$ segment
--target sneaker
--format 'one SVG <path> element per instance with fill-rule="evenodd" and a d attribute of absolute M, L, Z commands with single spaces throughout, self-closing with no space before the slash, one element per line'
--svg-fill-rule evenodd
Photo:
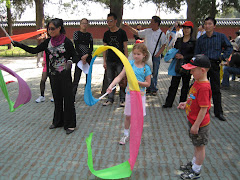
<path fill-rule="evenodd" d="M 156 96 L 157 94 L 157 92 L 152 92 L 151 94 L 152 96 Z"/>
<path fill-rule="evenodd" d="M 54 102 L 54 100 L 55 99 L 51 98 L 51 102 Z"/>
<path fill-rule="evenodd" d="M 40 96 L 34 101 L 37 103 L 44 102 L 45 101 L 45 97 L 41 96 Z"/>
<path fill-rule="evenodd" d="M 124 135 L 120 140 L 119 143 L 121 145 L 125 145 L 127 141 L 128 143 L 129 139 L 129 136 Z"/>
<path fill-rule="evenodd" d="M 123 101 L 121 101 L 119 106 L 121 107 L 125 107 L 125 102 Z"/>
<path fill-rule="evenodd" d="M 191 170 L 185 172 L 180 175 L 181 178 L 184 179 L 196 179 L 200 178 L 201 175 L 199 171 L 199 173 L 194 172 L 191 168 Z"/>
<path fill-rule="evenodd" d="M 192 162 L 191 161 L 187 163 L 188 164 L 182 165 L 180 166 L 180 170 L 183 171 L 188 171 L 192 169 Z"/>
<path fill-rule="evenodd" d="M 112 102 L 110 101 L 105 101 L 107 102 L 103 103 L 103 106 L 107 106 L 112 104 Z"/>

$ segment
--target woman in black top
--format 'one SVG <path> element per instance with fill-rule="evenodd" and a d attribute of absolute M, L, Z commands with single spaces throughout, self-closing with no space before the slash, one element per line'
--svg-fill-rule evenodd
<path fill-rule="evenodd" d="M 65 35 L 65 30 L 63 26 L 63 20 L 56 18 L 50 21 L 47 25 L 47 31 L 50 38 L 47 39 L 36 47 L 35 48 L 27 46 L 21 43 L 14 41 L 13 45 L 21 48 L 30 53 L 36 54 L 40 52 L 45 51 L 46 55 L 47 73 L 49 77 L 55 106 L 54 115 L 52 125 L 48 128 L 52 129 L 62 127 L 66 130 L 66 134 L 71 134 L 76 126 L 76 116 L 75 109 L 72 92 L 72 84 L 71 69 L 72 63 L 78 59 L 72 42 Z"/>
<path fill-rule="evenodd" d="M 174 57 L 178 60 L 183 59 L 184 63 L 188 63 L 190 61 L 194 54 L 195 45 L 196 41 L 192 38 L 193 28 L 193 24 L 191 21 L 187 21 L 182 25 L 183 27 L 183 32 L 184 36 L 182 38 L 178 38 L 176 42 L 174 47 L 180 51 Z M 191 73 L 190 75 L 189 71 L 185 71 L 179 76 L 172 76 L 171 84 L 169 88 L 168 95 L 166 99 L 165 104 L 161 107 L 165 108 L 169 108 L 172 107 L 178 88 L 181 79 L 182 77 L 182 85 L 180 98 L 180 102 L 185 102 L 187 98 L 187 96 L 189 89 L 189 82 L 191 78 Z"/>
<path fill-rule="evenodd" d="M 90 64 L 92 58 L 93 44 L 93 39 L 91 33 L 87 32 L 88 22 L 89 21 L 85 18 L 83 18 L 80 22 L 80 31 L 75 31 L 73 35 L 73 38 L 75 46 L 76 51 L 80 57 L 81 58 L 79 61 L 81 60 L 83 64 L 87 63 Z M 76 63 L 74 75 L 73 86 L 73 91 L 74 101 L 75 103 L 75 98 L 78 86 L 81 76 L 82 71 L 77 65 L 77 63 Z M 86 76 L 86 83 L 87 81 L 87 74 Z"/>

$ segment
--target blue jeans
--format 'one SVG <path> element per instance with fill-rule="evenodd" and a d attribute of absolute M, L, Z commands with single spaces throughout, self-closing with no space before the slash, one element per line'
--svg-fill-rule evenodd
<path fill-rule="evenodd" d="M 148 90 L 151 92 L 156 92 L 158 91 L 157 87 L 158 73 L 159 68 L 160 64 L 160 61 L 161 55 L 158 57 L 153 57 L 153 71 L 152 75 L 150 88 Z"/>
<path fill-rule="evenodd" d="M 222 85 L 223 86 L 229 87 L 230 86 L 229 83 L 229 78 L 230 74 L 234 74 L 239 75 L 240 73 L 240 68 L 234 67 L 224 66 L 224 72 L 223 76 Z"/>

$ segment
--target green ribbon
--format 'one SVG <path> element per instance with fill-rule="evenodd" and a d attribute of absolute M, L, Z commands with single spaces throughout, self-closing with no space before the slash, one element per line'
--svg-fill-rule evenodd
<path fill-rule="evenodd" d="M 93 174 L 97 177 L 104 179 L 119 179 L 123 178 L 130 177 L 132 173 L 130 165 L 128 161 L 125 162 L 116 166 L 115 166 L 101 170 L 94 170 L 93 165 L 92 153 L 91 144 L 93 133 L 90 133 L 88 138 L 86 138 L 86 142 L 88 151 L 88 166 L 92 174 Z"/>
<path fill-rule="evenodd" d="M 2 72 L 0 69 L 0 86 L 5 97 L 6 98 L 9 105 L 10 112 L 14 112 L 15 110 L 14 106 L 14 102 L 10 100 L 10 99 L 6 85 L 6 84 L 3 77 Z"/>

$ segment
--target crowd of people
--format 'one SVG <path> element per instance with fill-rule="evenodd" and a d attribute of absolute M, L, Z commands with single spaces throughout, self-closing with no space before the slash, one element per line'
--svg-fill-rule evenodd
<path fill-rule="evenodd" d="M 238 34 L 234 42 L 230 42 L 228 38 L 223 34 L 214 31 L 216 24 L 216 20 L 211 17 L 206 18 L 203 25 L 199 25 L 199 31 L 197 37 L 193 37 L 193 30 L 194 24 L 190 21 L 186 21 L 181 25 L 178 21 L 165 33 L 160 29 L 161 19 L 157 16 L 153 16 L 149 28 L 143 29 L 139 23 L 136 29 L 125 23 L 126 29 L 133 33 L 135 39 L 141 43 L 136 43 L 133 47 L 132 53 L 133 57 L 129 61 L 137 78 L 142 96 L 143 108 L 143 115 L 146 115 L 145 107 L 146 97 L 146 93 L 156 97 L 158 89 L 158 81 L 159 67 L 165 49 L 171 53 L 171 49 L 175 49 L 171 64 L 174 72 L 165 102 L 161 108 L 172 108 L 173 103 L 181 80 L 182 78 L 182 86 L 178 109 L 185 109 L 189 123 L 189 134 L 194 146 L 194 153 L 192 161 L 180 167 L 183 172 L 180 178 L 187 179 L 200 178 L 200 172 L 205 156 L 205 147 L 208 143 L 210 127 L 210 121 L 209 110 L 211 106 L 211 98 L 213 98 L 214 109 L 214 113 L 217 118 L 222 121 L 227 121 L 223 113 L 221 98 L 220 67 L 223 61 L 227 61 L 224 71 L 222 84 L 222 88 L 229 88 L 229 74 L 240 75 L 240 34 Z M 72 63 L 77 63 L 81 60 L 83 64 L 90 63 L 92 58 L 93 44 L 93 38 L 91 33 L 87 32 L 88 24 L 88 20 L 84 17 L 80 22 L 80 30 L 73 33 L 73 43 L 65 35 L 65 30 L 63 24 L 63 20 L 56 18 L 50 21 L 47 25 L 47 38 L 35 48 L 27 46 L 14 40 L 13 45 L 21 48 L 31 53 L 38 53 L 44 51 L 46 61 L 42 79 L 40 85 L 42 99 L 37 102 L 45 101 L 44 96 L 45 82 L 48 75 L 49 76 L 55 107 L 53 119 L 50 129 L 62 127 L 66 130 L 66 135 L 74 132 L 76 125 L 75 103 L 77 90 L 82 71 L 76 64 L 75 68 L 74 79 L 72 82 L 71 71 Z M 108 94 L 108 99 L 101 105 L 108 106 L 113 105 L 115 90 L 111 89 L 122 80 L 127 75 L 120 58 L 110 49 L 103 53 L 103 66 L 106 71 L 108 86 L 107 90 Z M 127 46 L 128 40 L 127 33 L 121 28 L 117 27 L 117 15 L 111 12 L 107 17 L 107 24 L 109 29 L 103 34 L 103 44 L 116 47 L 128 58 L 128 52 Z M 126 144 L 129 139 L 129 130 L 131 123 L 131 104 L 128 84 L 126 87 L 120 85 L 119 100 L 119 106 L 125 108 L 124 113 L 126 116 L 124 123 L 124 134 L 118 143 L 122 145 Z M 151 68 L 146 62 L 149 58 L 149 54 L 152 62 Z M 190 84 L 191 77 L 195 80 L 192 86 Z M 234 43 L 234 49 L 231 47 Z"/>

